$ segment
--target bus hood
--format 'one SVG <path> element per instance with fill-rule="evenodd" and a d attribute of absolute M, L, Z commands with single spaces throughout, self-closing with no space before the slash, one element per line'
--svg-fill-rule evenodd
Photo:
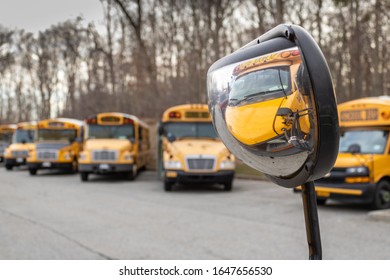
<path fill-rule="evenodd" d="M 334 167 L 344 168 L 362 166 L 366 166 L 372 162 L 374 158 L 375 154 L 374 156 L 370 154 L 357 154 L 343 153 L 339 153 Z"/>
<path fill-rule="evenodd" d="M 223 143 L 220 141 L 204 139 L 182 139 L 174 141 L 168 144 L 172 149 L 173 152 L 178 152 L 184 155 L 200 155 L 198 154 L 207 155 L 213 155 L 217 156 L 223 154 L 223 153 L 228 154 L 229 152 Z"/>
<path fill-rule="evenodd" d="M 90 139 L 85 142 L 84 146 L 84 150 L 128 150 L 130 149 L 132 145 L 130 141 L 126 139 Z"/>

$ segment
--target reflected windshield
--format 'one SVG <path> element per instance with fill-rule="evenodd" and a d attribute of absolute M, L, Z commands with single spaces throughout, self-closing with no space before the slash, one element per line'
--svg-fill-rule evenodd
<path fill-rule="evenodd" d="M 341 134 L 339 152 L 344 153 L 348 153 L 351 145 L 360 145 L 360 154 L 383 154 L 386 146 L 388 135 L 388 131 L 382 130 L 355 130 L 351 131 L 346 131 Z"/>
<path fill-rule="evenodd" d="M 251 72 L 240 77 L 235 80 L 233 84 L 230 92 L 229 99 L 231 101 L 247 99 L 252 97 L 263 96 L 270 94 L 278 93 L 282 96 L 285 94 L 290 94 L 291 90 L 291 85 L 290 70 L 288 66 L 284 66 L 278 67 L 269 68 Z"/>
<path fill-rule="evenodd" d="M 177 138 L 211 138 L 216 139 L 218 137 L 214 128 L 211 122 L 209 123 L 203 123 L 189 122 L 187 123 L 165 123 L 164 126 L 166 135 L 171 135 Z"/>
<path fill-rule="evenodd" d="M 77 135 L 77 131 L 74 129 L 56 130 L 58 129 L 39 129 L 38 132 L 38 141 L 68 141 L 76 139 Z"/>
<path fill-rule="evenodd" d="M 87 131 L 87 139 L 129 139 L 134 138 L 134 129 L 133 125 L 126 125 L 110 126 L 92 125 L 88 125 Z"/>
<path fill-rule="evenodd" d="M 33 143 L 34 141 L 34 130 L 22 130 L 18 129 L 14 135 L 13 143 Z"/>

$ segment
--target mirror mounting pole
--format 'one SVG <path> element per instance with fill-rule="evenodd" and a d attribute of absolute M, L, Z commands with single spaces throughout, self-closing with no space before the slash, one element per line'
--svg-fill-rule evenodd
<path fill-rule="evenodd" d="M 317 207 L 316 194 L 314 184 L 313 182 L 307 182 L 301 186 L 302 188 L 302 194 L 304 213 L 306 229 L 307 240 L 309 248 L 309 260 L 322 260 L 322 252 L 320 231 Z"/>

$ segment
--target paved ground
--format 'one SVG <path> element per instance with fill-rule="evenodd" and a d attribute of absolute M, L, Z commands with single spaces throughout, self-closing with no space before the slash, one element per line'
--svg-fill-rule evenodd
<path fill-rule="evenodd" d="M 0 259 L 306 259 L 308 255 L 300 195 L 267 182 L 236 180 L 232 193 L 222 192 L 217 186 L 182 187 L 171 193 L 164 192 L 154 173 L 149 171 L 141 174 L 134 182 L 104 177 L 92 177 L 90 182 L 81 183 L 77 175 L 44 172 L 33 178 L 25 171 L 16 170 L 9 173 L 0 167 Z M 368 208 L 332 203 L 319 209 L 324 259 L 390 259 L 390 221 L 370 218 Z"/>

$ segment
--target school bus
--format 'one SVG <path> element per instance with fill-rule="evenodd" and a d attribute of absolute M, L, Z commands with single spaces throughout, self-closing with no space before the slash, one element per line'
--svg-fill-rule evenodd
<path fill-rule="evenodd" d="M 36 122 L 23 122 L 17 124 L 17 128 L 12 138 L 12 143 L 5 151 L 5 166 L 7 170 L 12 170 L 14 166 L 19 166 L 26 165 L 26 160 L 28 156 L 29 152 L 34 146 L 34 137 L 36 126 Z"/>
<path fill-rule="evenodd" d="M 390 207 L 390 142 L 389 138 L 390 124 L 390 98 L 386 96 L 381 97 L 373 97 L 360 99 L 340 104 L 338 107 L 340 128 L 341 133 L 339 154 L 334 167 L 325 177 L 315 182 L 318 201 L 320 204 L 324 204 L 328 198 L 349 202 L 357 202 L 371 204 L 374 209 L 382 209 Z"/>
<path fill-rule="evenodd" d="M 220 104 L 221 108 L 225 113 L 225 118 L 227 127 L 236 139 L 247 146 L 257 146 L 279 138 L 285 138 L 286 132 L 297 129 L 301 139 L 295 141 L 297 146 L 307 141 L 306 136 L 310 130 L 308 96 L 310 89 L 305 85 L 300 85 L 301 77 L 304 73 L 304 67 L 299 50 L 295 47 L 258 57 L 242 63 L 235 67 L 228 88 L 228 101 Z M 293 145 L 289 143 L 285 145 Z"/>
<path fill-rule="evenodd" d="M 3 162 L 4 160 L 4 154 L 5 150 L 11 143 L 13 134 L 16 129 L 16 125 L 14 124 L 0 124 L 0 162 Z"/>
<path fill-rule="evenodd" d="M 224 191 L 231 191 L 235 167 L 235 157 L 231 154 L 218 137 L 212 123 L 207 105 L 203 104 L 187 104 L 172 107 L 166 110 L 163 114 L 159 129 L 158 152 L 158 172 L 164 183 L 164 187 L 166 191 L 171 191 L 175 183 L 183 184 L 190 183 L 194 184 L 205 183 L 213 183 L 224 184 Z"/>
<path fill-rule="evenodd" d="M 31 175 L 36 175 L 38 170 L 43 169 L 61 169 L 68 170 L 72 172 L 77 172 L 78 166 L 78 155 L 81 149 L 81 145 L 83 136 L 83 122 L 79 120 L 66 118 L 55 118 L 38 121 L 35 136 L 34 145 L 29 154 L 27 161 L 28 170 Z"/>
<path fill-rule="evenodd" d="M 79 162 L 79 170 L 82 181 L 87 181 L 89 174 L 106 174 L 121 173 L 126 175 L 129 180 L 134 180 L 139 170 L 146 168 L 147 160 L 150 153 L 149 129 L 148 125 L 135 116 L 127 114 L 114 112 L 107 112 L 89 116 L 85 121 L 85 139 L 83 144 L 84 150 L 80 153 Z"/>

